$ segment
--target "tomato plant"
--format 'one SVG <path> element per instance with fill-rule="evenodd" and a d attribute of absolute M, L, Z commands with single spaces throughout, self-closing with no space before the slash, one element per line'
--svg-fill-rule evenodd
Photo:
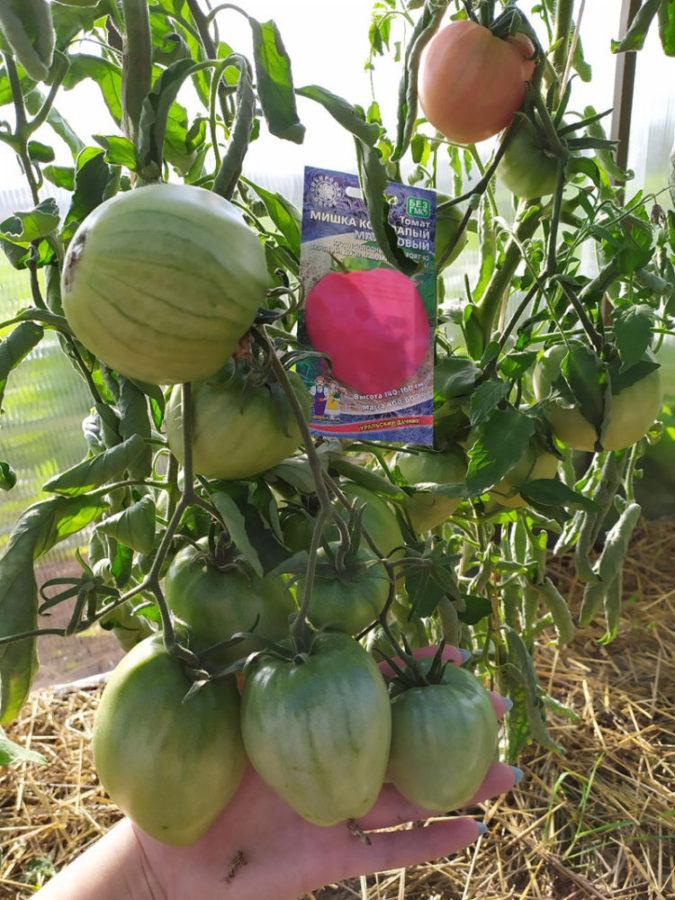
<path fill-rule="evenodd" d="M 606 133 L 605 113 L 579 106 L 574 72 L 588 78 L 582 27 L 572 3 L 535 3 L 530 15 L 510 3 L 391 0 L 373 5 L 368 66 L 373 97 L 354 103 L 316 85 L 297 87 L 278 26 L 246 14 L 254 51 L 241 53 L 227 17 L 243 11 L 198 2 L 0 3 L 0 141 L 19 161 L 32 201 L 0 223 L 0 243 L 10 265 L 25 278 L 25 291 L 0 324 L 0 405 L 20 418 L 21 393 L 12 384 L 31 372 L 27 359 L 62 353 L 89 392 L 80 460 L 49 476 L 42 495 L 19 516 L 0 559 L 0 723 L 16 718 L 38 670 L 37 641 L 45 633 L 70 637 L 100 625 L 116 632 L 128 653 L 110 678 L 98 714 L 94 750 L 101 781 L 122 809 L 158 839 L 181 844 L 200 837 L 235 789 L 244 763 L 233 674 L 244 672 L 242 726 L 247 755 L 265 780 L 309 821 L 325 825 L 365 814 L 377 797 L 387 769 L 405 796 L 434 811 L 468 800 L 495 755 L 495 721 L 489 698 L 473 674 L 412 660 L 410 649 L 453 643 L 472 653 L 477 673 L 514 699 L 502 752 L 513 760 L 530 739 L 551 747 L 545 710 L 561 708 L 536 677 L 537 640 L 567 645 L 576 635 L 572 612 L 546 567 L 549 556 L 571 553 L 584 594 L 578 620 L 585 626 L 602 610 L 609 642 L 619 631 L 623 563 L 640 514 L 635 488 L 647 444 L 658 436 L 662 347 L 674 326 L 675 221 L 663 198 L 667 182 L 636 191 Z M 246 156 L 252 140 L 303 142 L 305 104 L 315 104 L 353 139 L 368 238 L 380 257 L 372 269 L 349 272 L 335 256 L 306 290 L 300 213 L 284 195 L 251 179 Z M 433 398 L 411 408 L 411 422 L 433 419 L 433 444 L 425 447 L 312 436 L 310 395 L 300 375 L 315 358 L 367 394 L 397 390 L 419 365 L 435 370 Z M 437 192 L 436 270 L 420 274 L 414 244 L 391 227 L 390 185 L 406 181 Z M 87 143 L 63 116 L 62 93 L 83 82 L 97 88 L 114 124 Z M 77 566 L 68 575 L 40 583 L 39 559 L 56 544 L 78 534 Z M 391 79 L 378 62 L 391 52 L 401 74 L 394 130 L 384 120 Z M 640 10 L 617 52 L 636 51 L 657 9 L 651 2 Z M 25 476 L 10 445 L 0 464 L 0 490 L 12 492 Z M 391 701 L 375 662 L 384 656 L 401 660 Z M 432 322 L 416 286 L 437 286 L 438 320 Z M 41 616 L 69 604 L 67 624 L 43 628 Z M 409 215 L 432 219 L 432 199 Z M 270 143 L 268 174 L 283 157 Z"/>

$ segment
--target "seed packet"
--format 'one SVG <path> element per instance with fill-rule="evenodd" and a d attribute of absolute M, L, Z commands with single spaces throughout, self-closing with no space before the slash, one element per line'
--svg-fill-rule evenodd
<path fill-rule="evenodd" d="M 305 167 L 300 275 L 305 299 L 298 326 L 298 339 L 304 348 L 315 353 L 297 366 L 313 397 L 310 431 L 316 436 L 424 445 L 433 444 L 433 359 L 436 310 L 435 237 L 435 192 L 391 182 L 385 194 L 392 199 L 389 220 L 405 253 L 419 263 L 419 271 L 410 278 L 387 263 L 373 233 L 357 176 L 318 168 Z"/>

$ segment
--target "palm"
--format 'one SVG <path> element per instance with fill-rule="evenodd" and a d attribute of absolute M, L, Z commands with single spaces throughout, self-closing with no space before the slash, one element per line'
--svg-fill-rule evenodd
<path fill-rule="evenodd" d="M 329 828 L 316 826 L 305 821 L 287 805 L 249 768 L 235 796 L 204 838 L 192 846 L 180 848 L 167 847 L 136 829 L 137 838 L 156 877 L 165 885 L 167 898 L 198 897 L 202 900 L 227 896 L 237 900 L 258 900 L 263 897 L 279 900 L 291 900 L 322 885 L 364 873 L 402 867 L 456 852 L 476 840 L 480 828 L 474 819 L 463 817 L 433 823 L 426 828 L 365 835 L 359 832 L 388 828 L 428 817 L 429 813 L 409 803 L 390 785 L 385 785 L 374 808 L 351 829 L 345 822 Z M 514 769 L 497 762 L 492 767 L 471 804 L 508 791 L 515 783 Z M 498 715 L 503 715 L 504 707 L 501 698 L 493 696 Z"/>

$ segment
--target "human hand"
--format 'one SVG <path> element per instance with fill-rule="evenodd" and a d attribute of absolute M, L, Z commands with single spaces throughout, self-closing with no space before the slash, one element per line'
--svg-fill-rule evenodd
<path fill-rule="evenodd" d="M 176 848 L 164 845 L 132 826 L 149 880 L 162 886 L 166 900 L 181 900 L 190 896 L 206 900 L 226 897 L 236 900 L 292 900 L 325 884 L 367 873 L 408 866 L 457 852 L 477 840 L 481 832 L 480 824 L 467 816 L 434 822 L 426 827 L 378 834 L 377 830 L 428 818 L 430 813 L 406 801 L 391 784 L 385 785 L 374 808 L 354 826 L 343 823 L 328 828 L 309 824 L 282 801 L 250 767 L 234 797 L 206 835 L 194 845 Z M 510 790 L 519 779 L 519 771 L 507 765 L 495 762 L 469 806 Z M 456 647 L 445 647 L 444 657 L 457 665 L 463 659 Z M 502 718 L 507 707 L 502 697 L 491 694 L 497 717 Z M 426 648 L 415 655 L 423 657 L 433 652 L 434 648 Z"/>

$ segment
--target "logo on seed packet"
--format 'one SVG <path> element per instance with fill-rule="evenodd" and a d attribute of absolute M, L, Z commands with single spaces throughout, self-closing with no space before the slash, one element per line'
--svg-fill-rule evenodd
<path fill-rule="evenodd" d="M 297 365 L 313 398 L 311 432 L 326 437 L 431 445 L 433 441 L 433 356 L 436 309 L 435 238 L 435 193 L 421 188 L 391 183 L 386 192 L 391 204 L 389 220 L 405 253 L 419 263 L 419 271 L 410 278 L 388 264 L 376 241 L 356 175 L 306 167 L 300 275 L 305 299 L 298 330 L 299 341 L 314 354 Z"/>

